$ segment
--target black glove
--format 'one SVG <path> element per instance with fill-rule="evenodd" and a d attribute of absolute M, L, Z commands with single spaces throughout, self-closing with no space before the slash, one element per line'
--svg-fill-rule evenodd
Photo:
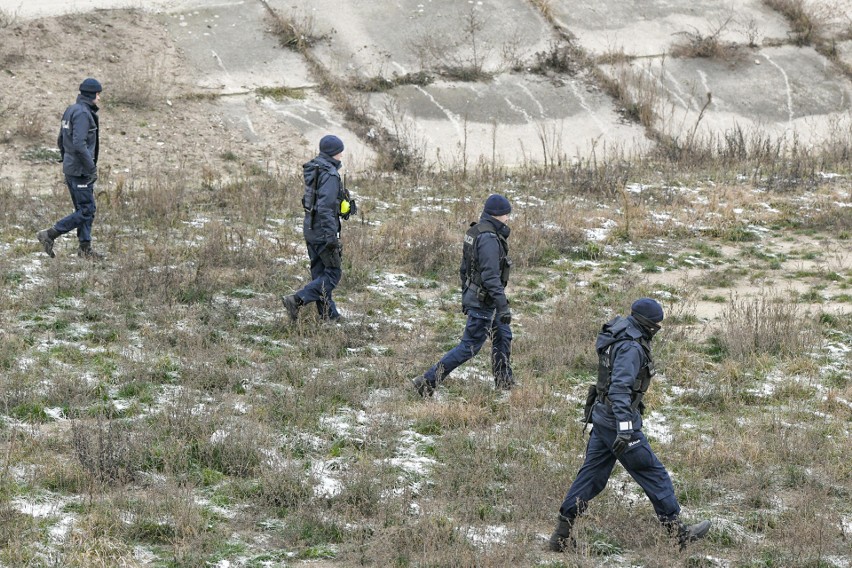
<path fill-rule="evenodd" d="M 507 307 L 505 310 L 497 313 L 497 317 L 498 321 L 502 324 L 511 324 L 512 318 L 511 310 Z"/>
<path fill-rule="evenodd" d="M 349 200 L 350 204 L 350 210 L 348 214 L 349 215 L 356 215 L 358 210 L 356 202 L 354 198 L 353 198 Z"/>
<path fill-rule="evenodd" d="M 334 252 L 339 246 L 339 242 L 335 240 L 336 241 L 331 241 L 326 243 L 324 249 L 325 251 L 330 252 Z"/>
<path fill-rule="evenodd" d="M 98 177 L 97 170 L 94 171 L 94 172 L 90 174 L 87 178 L 87 185 L 91 185 L 95 183 L 97 181 Z"/>
<path fill-rule="evenodd" d="M 612 449 L 613 452 L 616 457 L 620 457 L 623 452 L 627 449 L 632 437 L 631 433 L 623 433 L 618 435 L 613 444 Z"/>

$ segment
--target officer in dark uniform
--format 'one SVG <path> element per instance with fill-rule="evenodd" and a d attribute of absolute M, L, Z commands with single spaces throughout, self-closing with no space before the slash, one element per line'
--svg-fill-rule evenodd
<path fill-rule="evenodd" d="M 463 311 L 469 317 L 460 343 L 444 355 L 442 359 L 423 374 L 412 381 L 419 396 L 431 396 L 438 384 L 456 368 L 477 354 L 487 338 L 491 339 L 491 361 L 496 388 L 510 390 L 514 383 L 510 361 L 512 334 L 510 326 L 512 317 L 505 291 L 508 281 L 511 264 L 508 254 L 508 238 L 510 230 L 506 223 L 512 208 L 509 202 L 503 195 L 493 194 L 487 198 L 478 223 L 472 223 L 465 236 L 460 273 Z"/>
<path fill-rule="evenodd" d="M 103 256 L 91 249 L 91 230 L 96 210 L 94 191 L 94 183 L 98 179 L 97 168 L 99 149 L 99 132 L 98 105 L 102 88 L 100 82 L 93 78 L 86 78 L 79 87 L 80 93 L 77 98 L 76 103 L 67 107 L 63 115 L 57 143 L 62 158 L 63 170 L 74 208 L 74 212 L 57 222 L 53 227 L 40 231 L 36 235 L 44 250 L 50 257 L 54 257 L 54 240 L 63 234 L 75 229 L 79 241 L 78 256 L 92 260 L 99 260 Z"/>
<path fill-rule="evenodd" d="M 303 165 L 304 188 L 303 205 L 305 212 L 303 231 L 310 262 L 311 282 L 294 294 L 280 297 L 292 321 L 297 320 L 300 307 L 309 303 L 314 303 L 321 319 L 329 321 L 340 321 L 340 315 L 331 294 L 342 278 L 342 248 L 340 242 L 341 218 L 346 219 L 357 212 L 355 202 L 344 187 L 339 171 L 342 165 L 340 159 L 344 150 L 344 144 L 336 135 L 326 135 L 319 141 L 319 155 Z"/>
<path fill-rule="evenodd" d="M 605 488 L 616 461 L 638 482 L 651 502 L 659 520 L 676 539 L 682 549 L 687 543 L 705 537 L 710 527 L 710 522 L 705 520 L 689 527 L 679 520 L 680 509 L 670 477 L 650 446 L 642 431 L 642 399 L 655 372 L 650 347 L 651 340 L 659 328 L 665 314 L 659 303 L 649 298 L 642 298 L 633 302 L 630 317 L 617 317 L 605 324 L 597 337 L 596 348 L 599 358 L 598 380 L 587 404 L 592 405 L 590 415 L 585 418 L 593 424 L 586 451 L 586 457 L 560 508 L 557 526 L 549 541 L 550 550 L 560 552 L 575 545 L 571 532 L 575 518 L 584 512 L 589 502 Z"/>

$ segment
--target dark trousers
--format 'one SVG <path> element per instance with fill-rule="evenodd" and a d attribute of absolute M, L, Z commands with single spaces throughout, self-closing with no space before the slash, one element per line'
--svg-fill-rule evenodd
<path fill-rule="evenodd" d="M 323 319 L 336 319 L 340 316 L 332 297 L 332 292 L 341 280 L 342 272 L 340 267 L 327 266 L 321 257 L 320 252 L 325 244 L 314 244 L 307 242 L 307 249 L 310 261 L 310 268 L 312 281 L 296 293 L 303 303 L 315 302 L 318 313 Z"/>
<path fill-rule="evenodd" d="M 453 370 L 467 361 L 477 354 L 487 339 L 491 338 L 491 357 L 492 369 L 495 379 L 502 379 L 512 383 L 511 354 L 512 331 L 509 325 L 500 323 L 495 318 L 495 309 L 469 309 L 467 313 L 467 322 L 460 343 L 444 355 L 440 361 L 429 369 L 424 375 L 427 381 L 434 386 L 449 375 Z"/>
<path fill-rule="evenodd" d="M 670 477 L 665 468 L 651 449 L 647 439 L 641 431 L 633 432 L 631 445 L 621 454 L 620 458 L 616 458 L 611 449 L 617 434 L 614 430 L 594 425 L 587 447 L 585 460 L 572 484 L 560 509 L 560 515 L 571 521 L 586 509 L 588 502 L 600 493 L 606 486 L 616 461 L 620 462 L 625 469 L 642 488 L 652 504 L 659 520 L 664 523 L 675 520 L 679 515 L 680 509 Z"/>
<path fill-rule="evenodd" d="M 82 242 L 91 242 L 91 229 L 96 210 L 94 194 L 94 184 L 87 183 L 88 178 L 66 175 L 66 184 L 69 189 L 74 208 L 74 212 L 55 223 L 54 229 L 62 235 L 76 228 L 78 240 Z"/>

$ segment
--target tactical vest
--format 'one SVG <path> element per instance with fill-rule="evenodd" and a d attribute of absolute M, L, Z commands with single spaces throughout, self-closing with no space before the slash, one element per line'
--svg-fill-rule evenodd
<path fill-rule="evenodd" d="M 463 268 L 466 278 L 462 284 L 464 290 L 471 288 L 477 295 L 478 300 L 482 303 L 488 302 L 490 298 L 487 291 L 482 285 L 481 267 L 478 258 L 476 247 L 477 240 L 484 233 L 493 233 L 497 238 L 501 249 L 499 261 L 500 265 L 500 278 L 503 288 L 507 286 L 511 270 L 512 262 L 508 257 L 508 243 L 505 237 L 498 233 L 491 223 L 471 223 L 464 237 L 463 252 Z"/>
<path fill-rule="evenodd" d="M 312 184 L 304 184 L 304 193 L 302 199 L 302 205 L 306 214 L 310 216 L 310 228 L 313 229 L 314 222 L 316 215 L 316 207 L 318 196 L 318 186 L 320 175 L 320 169 L 319 165 L 315 165 L 314 170 L 314 178 Z"/>
<path fill-rule="evenodd" d="M 643 396 L 649 388 L 652 377 L 657 373 L 652 359 L 649 342 L 644 338 L 635 339 L 642 348 L 646 358 L 646 362 L 640 370 L 632 386 L 631 399 L 631 408 L 634 412 L 641 409 Z M 629 341 L 634 339 L 625 336 L 608 345 L 599 355 L 598 368 L 598 376 L 596 387 L 598 401 L 611 405 L 608 394 L 611 383 L 615 346 L 624 341 Z"/>

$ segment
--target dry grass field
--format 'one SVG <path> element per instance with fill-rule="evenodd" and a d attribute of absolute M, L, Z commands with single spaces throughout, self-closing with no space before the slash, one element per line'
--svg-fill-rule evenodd
<path fill-rule="evenodd" d="M 849 446 L 852 417 L 852 132 L 841 130 L 820 149 L 742 132 L 644 156 L 616 155 L 507 169 L 482 165 L 447 171 L 363 172 L 347 176 L 361 212 L 344 226 L 344 277 L 336 296 L 344 321 L 322 324 L 309 309 L 292 325 L 278 298 L 305 283 L 309 271 L 301 237 L 301 181 L 289 170 L 265 167 L 282 156 L 233 145 L 201 162 L 171 160 L 166 171 L 155 156 L 101 181 L 93 244 L 108 258 L 94 263 L 76 257 L 73 237 L 62 237 L 53 260 L 41 252 L 34 233 L 68 212 L 68 199 L 55 164 L 40 164 L 27 139 L 51 141 L 52 128 L 27 125 L 6 93 L 0 106 L 2 171 L 31 171 L 49 183 L 22 185 L 0 180 L 0 567 L 218 566 L 585 567 L 598 566 L 776 568 L 840 568 L 852 566 L 852 469 Z M 595 370 L 593 340 L 600 325 L 640 295 L 657 298 L 669 314 L 654 344 L 659 373 L 648 398 L 647 435 L 671 472 L 687 520 L 712 519 L 710 537 L 680 553 L 657 526 L 648 500 L 620 468 L 577 527 L 578 551 L 560 556 L 545 550 L 557 508 L 581 462 L 585 440 L 580 419 L 585 389 Z M 432 400 L 418 400 L 408 382 L 457 342 L 464 324 L 457 279 L 462 234 L 492 191 L 512 200 L 511 236 L 515 390 L 495 392 L 485 352 L 454 373 Z M 108 101 L 101 120 L 113 120 L 105 150 L 124 151 L 118 131 L 166 112 L 197 119 L 217 101 L 154 96 L 149 102 Z"/>

